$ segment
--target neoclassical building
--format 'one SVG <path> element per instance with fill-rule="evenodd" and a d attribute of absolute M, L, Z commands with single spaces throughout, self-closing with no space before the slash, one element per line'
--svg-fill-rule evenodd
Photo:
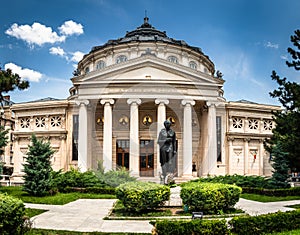
<path fill-rule="evenodd" d="M 16 182 L 22 178 L 22 167 L 32 133 L 49 141 L 56 151 L 52 160 L 54 170 L 78 168 L 82 171 L 97 168 L 98 162 L 102 163 L 106 171 L 122 166 L 126 167 L 134 176 L 150 180 L 157 180 L 162 171 L 159 162 L 159 148 L 157 142 L 158 133 L 163 127 L 163 122 L 168 118 L 172 123 L 172 129 L 176 131 L 177 141 L 176 175 L 179 181 L 197 176 L 233 174 L 252 175 L 271 175 L 270 155 L 264 150 L 263 140 L 271 136 L 274 125 L 272 118 L 272 111 L 279 110 L 278 106 L 266 105 L 243 101 L 229 102 L 224 98 L 222 89 L 224 81 L 220 72 L 215 70 L 215 66 L 208 56 L 204 54 L 200 48 L 189 45 L 184 41 L 168 37 L 166 32 L 154 29 L 146 16 L 143 24 L 134 30 L 126 33 L 124 37 L 109 41 L 103 45 L 93 47 L 89 53 L 79 62 L 78 67 L 71 79 L 73 85 L 70 89 L 70 96 L 64 100 L 48 98 L 32 102 L 14 104 L 9 108 L 14 115 L 14 128 L 12 132 L 13 154 L 9 163 L 13 168 L 13 178 Z"/>

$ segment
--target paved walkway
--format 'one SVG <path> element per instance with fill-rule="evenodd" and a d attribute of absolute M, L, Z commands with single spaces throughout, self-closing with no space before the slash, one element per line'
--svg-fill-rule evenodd
<path fill-rule="evenodd" d="M 63 205 L 53 205 L 31 204 L 25 203 L 26 207 L 31 208 L 42 209 L 49 210 L 32 218 L 34 228 L 38 228 L 58 230 L 78 231 L 83 232 L 111 232 L 144 233 L 151 233 L 152 225 L 150 225 L 148 220 L 103 220 L 104 217 L 108 215 L 116 200 L 114 199 L 79 199 L 79 200 Z M 300 204 L 300 200 L 263 203 L 244 199 L 240 199 L 235 207 L 240 208 L 250 215 L 255 215 L 271 213 L 279 211 L 283 211 L 294 210 L 285 206 L 291 205 Z M 172 206 L 179 206 L 183 204 L 179 196 L 180 188 L 171 189 L 171 200 L 165 204 L 167 205 Z"/>

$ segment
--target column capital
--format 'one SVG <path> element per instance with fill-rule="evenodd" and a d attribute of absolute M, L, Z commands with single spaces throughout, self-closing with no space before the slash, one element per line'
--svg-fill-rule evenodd
<path fill-rule="evenodd" d="M 227 140 L 230 141 L 234 141 L 235 138 L 233 137 L 227 137 Z"/>
<path fill-rule="evenodd" d="M 195 105 L 195 101 L 190 99 L 183 99 L 181 102 L 182 105 L 184 106 L 188 104 L 192 105 L 193 107 Z"/>
<path fill-rule="evenodd" d="M 85 106 L 89 105 L 90 101 L 89 103 L 89 100 L 85 99 L 79 99 L 75 100 L 76 105 L 81 106 L 81 105 L 85 105 Z"/>
<path fill-rule="evenodd" d="M 169 100 L 167 99 L 155 99 L 155 104 L 159 105 L 160 104 L 168 105 L 169 104 Z"/>
<path fill-rule="evenodd" d="M 244 142 L 250 142 L 251 139 L 249 138 L 244 138 L 244 140 L 243 138 Z"/>
<path fill-rule="evenodd" d="M 131 98 L 127 100 L 127 104 L 132 105 L 130 104 L 136 103 L 138 105 L 142 104 L 141 103 L 141 99 L 137 98 Z"/>
<path fill-rule="evenodd" d="M 100 102 L 100 104 L 104 105 L 104 104 L 108 103 L 112 105 L 115 103 L 114 99 L 101 99 Z"/>

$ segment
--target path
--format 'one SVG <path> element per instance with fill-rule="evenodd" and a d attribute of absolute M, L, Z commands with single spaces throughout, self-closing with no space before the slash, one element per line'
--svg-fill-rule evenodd
<path fill-rule="evenodd" d="M 117 199 L 79 199 L 79 200 L 63 205 L 53 205 L 31 204 L 25 203 L 26 207 L 49 210 L 32 218 L 34 228 L 39 228 L 57 230 L 63 230 L 85 232 L 111 232 L 144 233 L 151 233 L 152 227 L 149 223 L 149 220 L 103 220 L 109 213 Z M 277 212 L 278 211 L 288 211 L 294 209 L 285 206 L 291 205 L 300 204 L 300 200 L 264 203 L 243 199 L 241 198 L 237 204 L 236 207 L 241 209 L 251 215 L 257 215 Z M 171 188 L 171 195 L 170 200 L 165 204 L 168 206 L 181 206 L 182 202 L 179 195 L 180 193 L 180 188 Z"/>

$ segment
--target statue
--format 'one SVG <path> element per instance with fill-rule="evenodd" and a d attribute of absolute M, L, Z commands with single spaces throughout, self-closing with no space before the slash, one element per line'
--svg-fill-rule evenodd
<path fill-rule="evenodd" d="M 176 161 L 175 160 L 177 151 L 176 146 L 176 134 L 171 128 L 171 122 L 167 119 L 164 123 L 164 128 L 160 131 L 158 139 L 158 143 L 160 147 L 160 162 L 162 169 L 162 173 L 163 179 L 165 183 L 169 182 L 169 178 L 173 178 L 174 177 L 175 169 L 175 165 Z"/>

